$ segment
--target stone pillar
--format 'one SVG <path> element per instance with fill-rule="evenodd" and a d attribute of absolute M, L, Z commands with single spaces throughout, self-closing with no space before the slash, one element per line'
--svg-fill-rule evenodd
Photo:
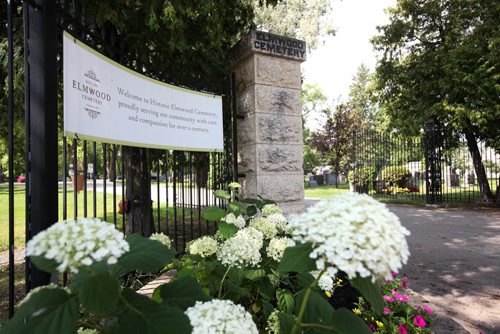
<path fill-rule="evenodd" d="M 301 75 L 300 64 L 305 60 L 306 54 L 305 42 L 260 31 L 253 31 L 233 48 L 229 57 L 231 69 L 235 75 L 235 81 L 237 117 L 238 168 L 239 180 L 243 187 L 242 194 L 244 198 L 261 196 L 275 201 L 284 209 L 285 213 L 295 213 L 304 211 L 303 139 L 302 134 L 301 98 Z"/>

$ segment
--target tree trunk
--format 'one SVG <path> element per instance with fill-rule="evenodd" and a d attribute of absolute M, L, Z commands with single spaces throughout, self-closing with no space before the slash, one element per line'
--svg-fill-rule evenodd
<path fill-rule="evenodd" d="M 491 191 L 490 187 L 477 143 L 476 138 L 472 130 L 472 123 L 468 119 L 464 128 L 464 132 L 466 139 L 469 151 L 472 158 L 475 171 L 477 178 L 481 196 L 484 200 L 489 201 L 494 201 L 495 199 Z"/>
<path fill-rule="evenodd" d="M 109 149 L 109 153 L 107 161 L 108 161 L 108 178 L 112 181 L 116 180 L 116 169 L 117 151 L 117 147 L 114 145 L 110 145 Z"/>
<path fill-rule="evenodd" d="M 209 172 L 210 168 L 210 163 L 209 154 L 207 153 L 196 153 L 195 156 L 195 160 L 196 168 L 195 166 L 196 178 L 196 184 L 198 188 L 201 188 L 208 187 Z"/>
<path fill-rule="evenodd" d="M 129 201 L 129 205 L 130 211 L 127 213 L 125 231 L 127 235 L 135 233 L 148 237 L 154 232 L 154 223 L 152 211 L 151 190 L 151 182 L 149 158 L 149 152 L 146 148 L 124 147 L 124 152 L 126 175 L 126 197 Z"/>

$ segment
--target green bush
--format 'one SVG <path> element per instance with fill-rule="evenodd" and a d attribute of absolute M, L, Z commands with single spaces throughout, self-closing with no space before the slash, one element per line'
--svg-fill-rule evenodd
<path fill-rule="evenodd" d="M 404 166 L 388 166 L 383 169 L 381 175 L 382 179 L 388 182 L 390 186 L 406 187 L 406 181 L 411 178 L 412 174 L 408 168 Z"/>
<path fill-rule="evenodd" d="M 362 167 L 357 169 L 349 171 L 348 176 L 349 182 L 350 182 L 356 186 L 361 186 L 359 187 L 367 186 L 369 182 L 374 181 L 376 172 L 374 167 Z"/>

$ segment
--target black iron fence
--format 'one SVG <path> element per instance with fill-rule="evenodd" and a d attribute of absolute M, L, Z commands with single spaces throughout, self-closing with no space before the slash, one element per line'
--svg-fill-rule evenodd
<path fill-rule="evenodd" d="M 458 136 L 454 138 L 445 138 L 429 123 L 425 136 L 409 138 L 369 130 L 353 133 L 353 148 L 352 169 L 348 176 L 352 190 L 370 194 L 376 198 L 384 198 L 411 203 L 444 204 L 489 202 L 487 192 L 494 195 L 499 184 L 500 176 L 500 154 L 481 141 L 477 141 L 477 146 L 483 165 L 476 167 L 465 138 Z M 478 179 L 478 168 L 484 168 L 486 180 Z"/>
<path fill-rule="evenodd" d="M 9 232 L 0 235 L 7 240 L 0 240 L 1 254 L 8 253 L 6 264 L 3 260 L 0 280 L 9 283 L 0 292 L 0 313 L 12 316 L 15 304 L 32 288 L 48 282 L 49 277 L 37 271 L 23 255 L 25 244 L 36 233 L 59 220 L 87 217 L 96 217 L 107 221 L 124 231 L 138 233 L 162 232 L 170 236 L 178 252 L 183 252 L 188 242 L 201 235 L 213 233 L 217 227 L 201 218 L 202 207 L 213 205 L 225 206 L 224 202 L 212 196 L 214 190 L 223 188 L 234 179 L 235 169 L 234 161 L 236 146 L 233 140 L 234 130 L 230 94 L 223 96 L 224 153 L 194 152 L 138 148 L 67 138 L 62 135 L 62 43 L 61 39 L 63 30 L 68 31 L 86 44 L 127 67 L 160 80 L 162 76 L 144 69 L 155 67 L 133 62 L 133 50 L 129 50 L 111 26 L 96 23 L 95 18 L 86 16 L 86 8 L 79 1 L 55 1 L 43 1 L 43 10 L 34 2 L 23 1 L 23 12 L 17 10 L 18 4 L 8 2 L 8 88 L 9 94 L 7 116 L 8 169 L 0 171 L 0 197 L 8 199 L 7 212 L 0 212 L 1 229 Z M 13 53 L 15 48 L 25 50 L 24 95 L 24 108 L 14 105 L 14 84 Z M 12 32 L 19 28 L 24 29 L 24 45 L 13 45 Z M 135 205 L 145 200 L 151 204 L 144 210 L 139 210 L 139 215 L 132 214 Z M 14 144 L 19 138 L 25 138 L 25 147 Z M 46 108 L 58 111 L 49 116 L 45 114 Z M 50 35 L 54 33 L 59 37 L 50 44 Z M 25 152 L 23 162 L 19 163 L 21 149 Z M 14 127 L 15 120 L 23 124 L 22 128 Z M 55 15 L 54 25 L 50 25 L 51 15 Z M 146 184 L 139 193 L 136 188 Z M 20 167 L 14 168 L 15 159 Z M 15 19 L 22 24 L 12 24 Z"/>

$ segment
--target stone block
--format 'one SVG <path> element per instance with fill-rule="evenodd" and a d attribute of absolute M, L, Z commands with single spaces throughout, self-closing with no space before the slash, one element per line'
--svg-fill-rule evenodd
<path fill-rule="evenodd" d="M 248 173 L 243 182 L 243 192 L 242 194 L 244 198 L 262 196 L 263 198 L 273 200 L 280 203 L 303 201 L 304 197 L 304 186 L 302 173 L 283 173 L 270 175 L 262 174 Z"/>
<path fill-rule="evenodd" d="M 270 113 L 284 115 L 301 115 L 301 94 L 300 90 L 294 89 L 257 85 L 254 90 L 255 92 L 255 111 L 263 113 Z"/>
<path fill-rule="evenodd" d="M 302 118 L 299 116 L 290 116 L 274 114 L 261 114 L 257 116 L 257 120 L 256 124 L 257 128 L 257 143 L 278 143 L 297 144 L 302 143 Z"/>
<path fill-rule="evenodd" d="M 255 84 L 255 56 L 251 56 L 244 59 L 240 62 L 234 66 L 234 70 L 236 83 L 236 92 L 238 96 L 247 89 L 251 87 Z"/>
<path fill-rule="evenodd" d="M 238 173 L 248 173 L 257 172 L 257 161 L 256 144 L 248 144 L 238 149 Z"/>
<path fill-rule="evenodd" d="M 256 136 L 256 114 L 250 114 L 241 119 L 237 119 L 237 125 L 238 137 L 237 139 L 239 148 L 243 148 L 247 144 L 255 143 L 257 139 Z"/>
<path fill-rule="evenodd" d="M 286 59 L 259 54 L 255 54 L 251 56 L 255 58 L 255 83 L 258 84 L 267 85 L 275 87 L 295 89 L 301 90 L 301 77 L 300 62 L 293 60 Z"/>
<path fill-rule="evenodd" d="M 260 145 L 257 151 L 258 163 L 258 170 L 264 172 L 272 172 L 289 171 L 302 172 L 303 158 L 303 151 L 301 145 Z"/>

